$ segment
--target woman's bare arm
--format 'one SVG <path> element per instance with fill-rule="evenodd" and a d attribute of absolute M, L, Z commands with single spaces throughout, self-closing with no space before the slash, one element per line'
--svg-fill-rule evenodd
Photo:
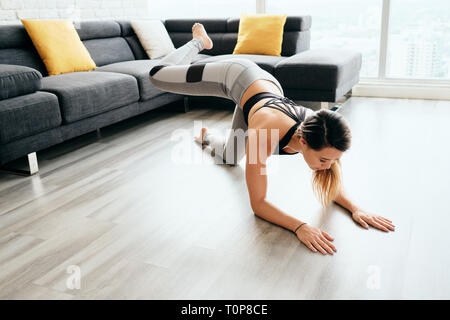
<path fill-rule="evenodd" d="M 395 232 L 395 227 L 392 222 L 392 221 L 376 214 L 370 213 L 354 204 L 349 198 L 345 191 L 343 187 L 342 187 L 340 192 L 334 201 L 335 202 L 349 211 L 352 215 L 353 220 L 360 224 L 365 228 L 368 229 L 368 225 L 372 225 L 374 227 L 387 232 L 390 230 Z"/>
<path fill-rule="evenodd" d="M 353 214 L 355 212 L 360 208 L 352 202 L 349 198 L 344 188 L 342 186 L 340 192 L 334 201 L 335 202 L 341 206 L 346 209 L 351 213 Z"/>
<path fill-rule="evenodd" d="M 248 130 L 247 152 L 246 163 L 246 179 L 251 205 L 255 215 L 263 219 L 295 232 L 298 239 L 312 251 L 315 252 L 320 251 L 323 255 L 336 253 L 336 249 L 332 243 L 333 239 L 329 234 L 315 227 L 306 224 L 300 220 L 293 217 L 285 213 L 266 200 L 267 187 L 266 160 L 274 151 L 278 143 L 278 139 L 273 142 L 271 133 L 264 135 L 260 135 L 260 129 L 256 129 Z M 263 129 L 273 129 L 267 126 Z M 261 136 L 261 145 L 259 140 Z M 271 146 L 266 148 L 266 145 Z M 262 151 L 260 148 L 262 144 Z"/>
<path fill-rule="evenodd" d="M 246 178 L 250 199 L 251 206 L 254 214 L 265 220 L 281 226 L 289 230 L 294 231 L 296 227 L 300 225 L 302 221 L 291 216 L 282 211 L 266 200 L 267 182 L 267 175 L 259 173 L 261 169 L 265 169 L 265 164 L 260 165 L 256 164 L 246 164 Z"/>
<path fill-rule="evenodd" d="M 246 147 L 247 156 L 246 163 L 246 180 L 251 204 L 254 214 L 268 221 L 283 227 L 289 230 L 294 231 L 296 227 L 300 225 L 302 221 L 287 214 L 266 200 L 267 189 L 267 185 L 266 162 L 268 158 L 274 151 L 279 141 L 272 141 L 270 132 L 271 128 L 267 125 L 263 128 L 248 130 L 248 141 Z M 261 132 L 266 129 L 265 133 Z"/>

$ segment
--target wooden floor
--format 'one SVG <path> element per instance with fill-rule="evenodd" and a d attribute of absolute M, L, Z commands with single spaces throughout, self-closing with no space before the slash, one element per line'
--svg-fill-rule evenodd
<path fill-rule="evenodd" d="M 343 155 L 344 183 L 350 195 L 359 206 L 393 220 L 396 232 L 387 233 L 373 229 L 366 230 L 354 223 L 346 211 L 335 205 L 322 212 L 311 190 L 310 171 L 301 156 L 272 157 L 269 163 L 269 200 L 286 212 L 334 235 L 337 252 L 333 257 L 310 252 L 291 232 L 254 216 L 249 204 L 243 165 L 235 167 L 218 165 L 192 140 L 195 120 L 225 133 L 231 121 L 232 109 L 194 108 L 186 114 L 177 109 L 162 108 L 102 129 L 100 137 L 94 132 L 37 153 L 40 173 L 29 178 L 0 173 L 0 299 L 450 299 L 449 206 L 450 184 L 449 159 L 450 129 L 450 102 L 416 100 L 355 98 L 347 101 L 340 111 L 352 126 L 353 147 Z M 80 271 L 80 287 L 75 286 L 77 273 L 70 273 L 71 266 Z"/>

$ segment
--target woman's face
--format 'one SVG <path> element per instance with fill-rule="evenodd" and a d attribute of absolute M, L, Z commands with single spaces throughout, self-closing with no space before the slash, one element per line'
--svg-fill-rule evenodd
<path fill-rule="evenodd" d="M 313 170 L 322 170 L 329 169 L 334 162 L 341 158 L 343 152 L 335 148 L 331 147 L 325 147 L 318 151 L 310 148 L 304 139 L 300 137 L 300 142 L 303 148 L 303 156 L 305 160 L 309 167 Z"/>

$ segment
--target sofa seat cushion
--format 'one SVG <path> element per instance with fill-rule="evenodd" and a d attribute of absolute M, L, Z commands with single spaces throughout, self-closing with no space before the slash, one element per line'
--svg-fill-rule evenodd
<path fill-rule="evenodd" d="M 224 60 L 226 59 L 239 58 L 245 58 L 250 60 L 254 62 L 262 68 L 272 74 L 276 65 L 280 62 L 286 59 L 286 57 L 274 56 L 261 55 L 245 54 L 227 54 L 225 55 L 212 56 L 208 58 L 198 60 L 193 63 L 205 63 Z"/>
<path fill-rule="evenodd" d="M 0 101 L 0 143 L 3 144 L 39 133 L 60 126 L 62 121 L 57 97 L 51 93 L 38 91 L 37 92 Z"/>
<path fill-rule="evenodd" d="M 134 77 L 124 74 L 117 73 L 88 71 L 89 72 L 77 72 L 45 77 L 42 80 L 42 91 L 52 92 L 58 96 L 62 118 L 64 123 L 69 123 L 105 112 L 135 102 L 139 100 L 139 95 L 137 82 Z"/>
<path fill-rule="evenodd" d="M 155 59 L 151 60 L 147 59 L 148 60 L 137 60 L 121 62 L 107 65 L 98 68 L 95 72 L 100 73 L 110 73 L 112 72 L 126 75 L 134 77 L 137 81 L 138 86 L 139 90 L 140 100 L 143 101 L 148 100 L 165 92 L 155 87 L 150 83 L 148 74 L 150 69 L 157 64 L 160 59 Z"/>
<path fill-rule="evenodd" d="M 349 82 L 354 82 L 353 80 L 358 79 L 362 58 L 360 53 L 352 50 L 342 49 L 312 49 L 294 55 L 283 60 L 276 65 L 274 75 L 285 89 L 319 90 L 324 91 L 332 91 Z"/>
<path fill-rule="evenodd" d="M 41 80 L 42 76 L 40 72 L 34 69 L 29 67 L 16 65 L 0 64 L 0 100 L 11 98 L 22 95 L 33 93 L 40 89 L 41 85 L 40 78 Z"/>

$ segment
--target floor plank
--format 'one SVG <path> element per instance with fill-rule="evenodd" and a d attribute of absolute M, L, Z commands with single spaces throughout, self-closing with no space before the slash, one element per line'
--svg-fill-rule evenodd
<path fill-rule="evenodd" d="M 450 101 L 367 98 L 353 97 L 346 102 L 340 111 L 349 123 L 353 133 L 352 148 L 343 155 L 344 183 L 352 199 L 363 208 L 391 219 L 397 227 L 395 232 L 387 233 L 373 229 L 366 230 L 354 223 L 346 211 L 334 204 L 323 211 L 311 190 L 311 173 L 301 156 L 270 158 L 268 164 L 269 176 L 268 199 L 282 210 L 330 233 L 338 250 L 332 257 L 310 252 L 293 234 L 254 215 L 249 204 L 243 164 L 235 167 L 214 164 L 214 160 L 192 140 L 195 120 L 224 133 L 231 122 L 233 109 L 194 107 L 187 114 L 170 108 L 162 108 L 102 129 L 99 137 L 93 132 L 38 152 L 40 173 L 30 178 L 0 173 L 0 299 L 450 299 L 450 260 L 447 247 L 446 227 L 450 221 L 448 198 L 450 187 L 450 174 L 448 170 Z M 81 269 L 80 288 L 68 288 L 67 283 L 71 265 Z"/>

